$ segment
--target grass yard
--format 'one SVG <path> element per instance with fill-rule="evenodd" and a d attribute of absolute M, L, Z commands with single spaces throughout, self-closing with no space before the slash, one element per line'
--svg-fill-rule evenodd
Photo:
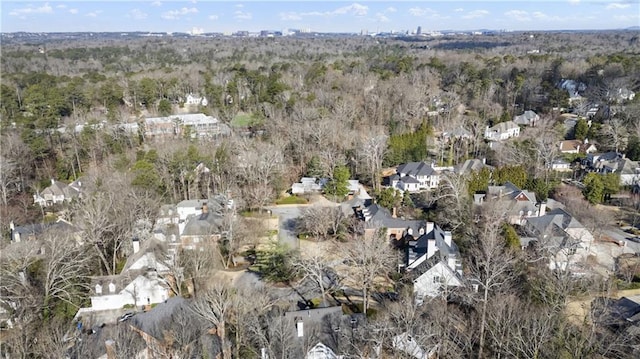
<path fill-rule="evenodd" d="M 236 127 L 247 127 L 251 125 L 259 124 L 261 121 L 251 114 L 248 114 L 243 112 L 239 112 L 233 119 L 231 122 L 231 126 Z"/>

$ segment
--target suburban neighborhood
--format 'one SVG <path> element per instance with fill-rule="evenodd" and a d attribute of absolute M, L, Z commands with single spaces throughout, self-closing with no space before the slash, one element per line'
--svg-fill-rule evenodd
<path fill-rule="evenodd" d="M 418 28 L 401 32 L 317 33 L 303 29 L 254 33 L 244 29 L 228 36 L 208 34 L 195 28 L 189 33 L 93 33 L 80 37 L 58 33 L 3 33 L 0 98 L 0 358 L 272 359 L 640 358 L 640 96 L 640 66 L 638 29 L 602 31 L 507 31 L 439 32 Z M 367 19 L 380 4 L 371 1 L 320 12 L 283 13 L 281 17 L 332 19 L 354 14 Z M 163 8 L 166 23 L 189 23 L 189 17 L 206 16 L 215 24 L 222 15 L 199 13 L 193 3 L 172 11 L 169 4 L 156 2 L 146 7 Z M 48 11 L 49 4 L 23 4 L 3 16 L 17 19 Z M 219 4 L 232 7 L 237 21 L 250 19 L 244 9 L 256 4 Z M 399 4 L 379 10 L 376 24 L 397 13 Z M 415 6 L 413 17 L 440 18 L 434 11 Z M 461 8 L 456 13 L 467 20 L 489 15 Z M 526 19 L 552 19 L 552 14 L 511 13 Z M 142 8 L 124 15 L 133 21 L 145 20 Z M 604 11 L 631 10 L 631 4 L 612 4 Z M 70 14 L 74 9 L 55 5 L 50 12 Z"/>

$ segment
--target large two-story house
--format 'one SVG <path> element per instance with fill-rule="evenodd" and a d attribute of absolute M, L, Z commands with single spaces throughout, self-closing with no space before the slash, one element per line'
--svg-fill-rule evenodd
<path fill-rule="evenodd" d="M 432 222 L 426 222 L 424 226 L 419 227 L 418 232 L 414 232 L 411 228 L 407 229 L 406 233 L 402 240 L 405 246 L 405 270 L 412 273 L 414 294 L 417 302 L 421 303 L 425 297 L 436 297 L 446 292 L 448 288 L 462 286 L 464 282 L 462 276 L 462 267 L 460 255 L 457 245 L 453 241 L 451 232 L 443 230 Z"/>
<path fill-rule="evenodd" d="M 402 191 L 415 192 L 432 189 L 436 188 L 439 184 L 441 173 L 445 171 L 452 171 L 453 167 L 436 167 L 433 163 L 429 164 L 422 162 L 411 162 L 399 165 L 396 169 L 396 173 L 388 178 L 388 185 L 392 188 Z"/>
<path fill-rule="evenodd" d="M 485 139 L 489 141 L 501 141 L 506 140 L 513 137 L 519 137 L 520 133 L 520 127 L 513 121 L 507 121 L 499 123 L 492 127 L 486 127 L 484 135 Z"/>
<path fill-rule="evenodd" d="M 620 184 L 627 186 L 631 186 L 640 183 L 640 162 L 627 159 L 624 154 L 613 152 L 607 152 L 605 153 L 592 153 L 587 155 L 583 162 L 587 169 L 594 172 L 606 174 L 607 173 L 616 173 L 620 175 Z"/>
<path fill-rule="evenodd" d="M 81 197 L 83 189 L 81 180 L 77 180 L 69 184 L 69 185 L 51 178 L 51 185 L 33 195 L 34 203 L 39 205 L 42 207 L 46 207 L 71 201 Z"/>
<path fill-rule="evenodd" d="M 474 195 L 474 203 L 479 206 L 488 201 L 493 201 L 502 207 L 507 217 L 506 219 L 508 223 L 518 225 L 524 225 L 527 218 L 540 216 L 546 214 L 546 203 L 537 201 L 535 193 L 527 190 L 522 190 L 509 181 L 500 186 L 489 186 L 486 194 L 480 193 Z"/>
<path fill-rule="evenodd" d="M 565 210 L 556 208 L 541 216 L 527 218 L 524 227 L 527 232 L 536 239 L 527 241 L 527 246 L 535 243 L 536 248 L 546 254 L 549 261 L 549 268 L 553 270 L 569 270 L 575 273 L 579 273 L 584 269 L 579 266 L 585 263 L 588 256 L 594 254 L 591 250 L 591 246 L 594 241 L 594 237 L 581 223 Z"/>

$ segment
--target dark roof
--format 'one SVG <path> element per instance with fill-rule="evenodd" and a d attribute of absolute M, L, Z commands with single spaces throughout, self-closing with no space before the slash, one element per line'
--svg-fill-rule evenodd
<path fill-rule="evenodd" d="M 75 230 L 75 227 L 67 222 L 62 220 L 57 221 L 52 223 L 39 223 L 22 226 L 15 227 L 12 231 L 12 240 L 14 233 L 18 233 L 22 237 L 32 235 L 37 235 L 42 233 L 48 230 L 73 231 Z M 26 239 L 25 237 L 20 239 Z"/>
<path fill-rule="evenodd" d="M 432 166 L 424 162 L 411 162 L 402 164 L 397 167 L 397 173 L 414 176 L 429 176 L 436 172 L 435 171 Z"/>
<path fill-rule="evenodd" d="M 379 227 L 383 227 L 395 229 L 400 228 L 406 229 L 411 228 L 417 234 L 420 228 L 425 225 L 425 221 L 421 220 L 407 220 L 399 218 L 394 218 L 388 210 L 376 204 L 372 204 L 359 212 L 356 209 L 356 215 L 362 220 L 364 220 L 374 226 Z"/>
<path fill-rule="evenodd" d="M 402 182 L 406 183 L 410 183 L 419 184 L 420 183 L 417 179 L 410 175 L 406 175 L 408 176 L 401 177 L 400 180 Z"/>

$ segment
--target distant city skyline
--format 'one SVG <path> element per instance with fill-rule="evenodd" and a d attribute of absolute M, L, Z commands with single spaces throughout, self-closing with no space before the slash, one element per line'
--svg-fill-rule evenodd
<path fill-rule="evenodd" d="M 254 1 L 41 1 L 1 1 L 0 6 L 2 32 L 127 32 L 134 31 L 208 33 L 212 32 L 229 33 L 241 30 L 248 31 L 300 29 L 321 32 L 346 32 L 357 33 L 363 31 L 370 33 L 400 31 L 414 32 L 420 26 L 422 33 L 443 30 L 477 30 L 482 29 L 524 31 L 565 30 L 591 30 L 622 29 L 640 25 L 640 0 L 598 0 L 476 1 Z"/>

